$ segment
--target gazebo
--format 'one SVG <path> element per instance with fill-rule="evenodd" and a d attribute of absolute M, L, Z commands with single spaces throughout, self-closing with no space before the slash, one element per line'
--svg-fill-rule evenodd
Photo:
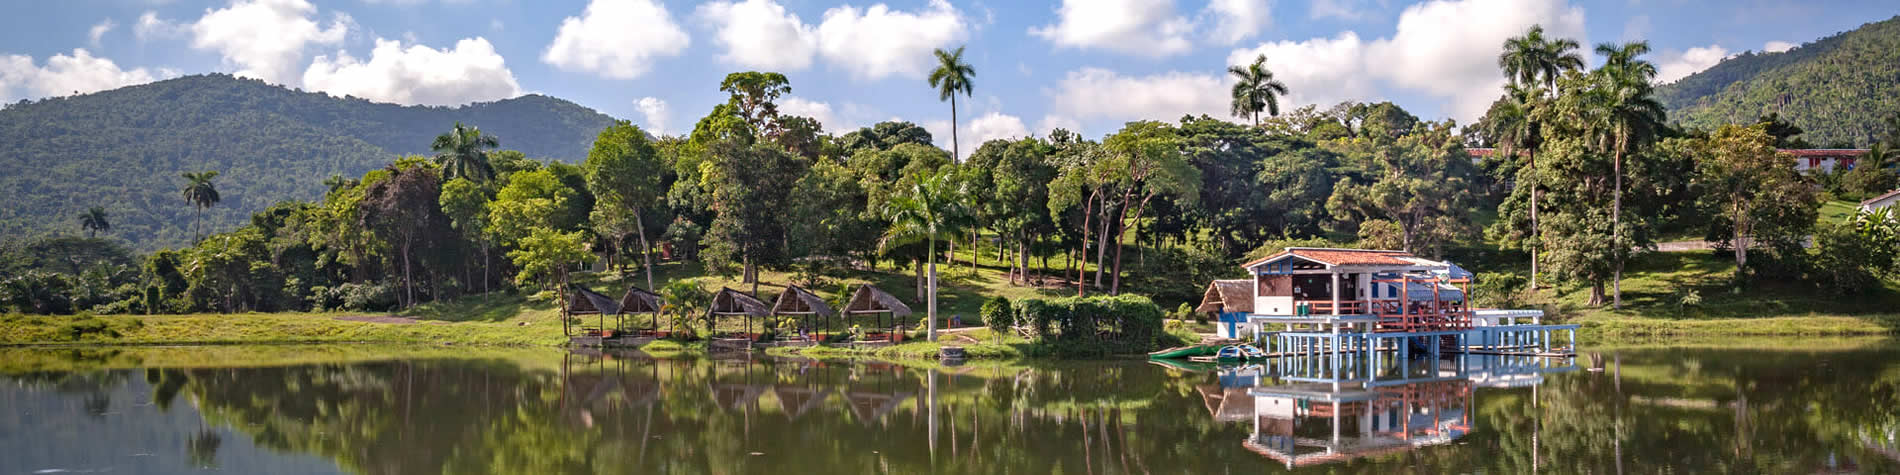
<path fill-rule="evenodd" d="M 647 337 L 657 337 L 662 336 L 659 331 L 658 318 L 662 312 L 664 300 L 660 295 L 638 287 L 629 287 L 618 303 L 621 309 L 621 317 L 618 323 L 618 331 L 631 333 Z M 645 313 L 651 315 L 651 328 L 637 329 L 630 328 L 625 315 Z"/>
<path fill-rule="evenodd" d="M 756 340 L 756 334 L 751 334 L 750 322 L 754 317 L 762 319 L 771 316 L 771 310 L 766 304 L 750 295 L 727 288 L 723 288 L 714 297 L 708 309 L 708 321 L 712 324 L 708 332 L 716 334 L 717 317 L 728 316 L 743 316 L 745 320 L 744 330 L 740 333 L 746 340 Z"/>
<path fill-rule="evenodd" d="M 771 311 L 772 315 L 790 315 L 801 319 L 800 324 L 800 329 L 807 329 L 803 317 L 816 316 L 823 319 L 827 322 L 826 329 L 830 330 L 829 321 L 833 314 L 832 310 L 822 298 L 813 293 L 794 285 L 790 285 L 779 295 Z M 822 335 L 819 340 L 824 339 Z"/>
<path fill-rule="evenodd" d="M 866 334 L 864 340 L 868 341 L 881 340 L 895 343 L 902 340 L 900 318 L 909 316 L 913 313 L 908 306 L 892 295 L 874 286 L 866 284 L 858 286 L 842 312 L 847 316 L 870 314 L 877 315 L 881 327 L 883 314 L 891 315 L 891 323 L 881 335 Z"/>
<path fill-rule="evenodd" d="M 581 336 L 598 337 L 608 337 L 604 321 L 605 316 L 610 314 L 617 315 L 621 313 L 621 305 L 611 298 L 583 287 L 575 286 L 562 308 L 563 314 L 562 322 L 564 334 L 571 337 L 576 336 L 572 333 L 568 320 L 574 317 L 589 315 L 596 315 L 600 318 L 598 325 L 594 327 L 581 326 L 580 330 Z"/>
<path fill-rule="evenodd" d="M 1202 303 L 1195 308 L 1196 312 L 1213 314 L 1218 318 L 1217 333 L 1226 338 L 1242 338 L 1243 326 L 1248 325 L 1247 318 L 1252 313 L 1254 301 L 1253 292 L 1254 282 L 1248 278 L 1238 280 L 1216 280 L 1210 283 L 1204 292 Z"/>

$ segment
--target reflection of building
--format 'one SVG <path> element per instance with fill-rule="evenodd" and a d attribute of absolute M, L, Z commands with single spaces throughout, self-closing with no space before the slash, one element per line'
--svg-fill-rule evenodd
<path fill-rule="evenodd" d="M 1473 430 L 1471 410 L 1478 389 L 1526 387 L 1541 384 L 1546 373 L 1571 371 L 1577 368 L 1572 358 L 1470 354 L 1456 354 L 1443 359 L 1403 357 L 1377 363 L 1363 359 L 1335 365 L 1323 354 L 1273 358 L 1264 363 L 1228 368 L 1220 372 L 1218 383 L 1198 387 L 1209 412 L 1216 422 L 1247 422 L 1252 428 L 1242 446 L 1291 467 L 1321 464 L 1451 443 Z M 1333 372 L 1334 367 L 1354 369 Z"/>

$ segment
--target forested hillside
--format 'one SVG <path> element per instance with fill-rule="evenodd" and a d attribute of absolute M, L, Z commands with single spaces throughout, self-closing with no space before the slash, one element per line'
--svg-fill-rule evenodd
<path fill-rule="evenodd" d="M 1728 123 L 1751 123 L 1761 116 L 1776 113 L 1805 131 L 1804 139 L 1817 146 L 1867 146 L 1884 131 L 1880 120 L 1900 109 L 1900 16 L 1821 39 L 1779 54 L 1750 52 L 1725 60 L 1709 69 L 1657 89 L 1657 96 L 1670 110 L 1670 118 L 1686 125 L 1708 128 Z"/>
<path fill-rule="evenodd" d="M 387 164 L 397 155 L 427 153 L 431 141 L 458 120 L 507 139 L 500 145 L 534 157 L 579 161 L 599 131 L 612 123 L 611 117 L 564 100 L 537 95 L 451 108 L 386 104 L 298 91 L 225 75 L 200 75 L 78 96 L 10 104 L 0 111 L 0 165 L 9 170 L 0 181 L 0 236 L 17 237 L 79 233 L 78 214 L 93 206 L 105 207 L 111 217 L 111 234 L 147 250 L 189 242 L 194 210 L 181 197 L 182 173 L 205 170 L 220 171 L 216 181 L 222 200 L 204 213 L 206 230 L 228 229 L 246 221 L 250 215 L 280 201 L 320 198 L 324 180 L 334 174 L 352 178 Z"/>

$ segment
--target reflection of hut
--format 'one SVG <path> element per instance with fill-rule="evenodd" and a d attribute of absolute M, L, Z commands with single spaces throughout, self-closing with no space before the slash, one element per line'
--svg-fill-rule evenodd
<path fill-rule="evenodd" d="M 562 308 L 563 316 L 562 320 L 564 333 L 571 337 L 576 335 L 570 331 L 568 320 L 574 317 L 589 315 L 599 315 L 599 321 L 595 327 L 581 326 L 580 331 L 580 336 L 598 337 L 610 337 L 605 328 L 604 319 L 606 315 L 618 315 L 621 311 L 621 306 L 614 299 L 585 288 L 576 286 Z"/>
<path fill-rule="evenodd" d="M 874 286 L 868 284 L 859 286 L 853 294 L 842 312 L 848 317 L 869 314 L 879 317 L 878 326 L 886 330 L 881 334 L 866 333 L 864 340 L 901 341 L 901 318 L 909 316 L 913 313 L 909 307 L 892 295 Z M 882 319 L 887 313 L 890 317 L 889 326 L 885 326 Z"/>
<path fill-rule="evenodd" d="M 1203 301 L 1194 311 L 1213 314 L 1218 318 L 1217 333 L 1224 338 L 1243 338 L 1242 331 L 1248 329 L 1247 316 L 1253 311 L 1253 280 L 1217 280 L 1210 283 L 1204 292 Z"/>
<path fill-rule="evenodd" d="M 658 337 L 659 326 L 658 321 L 664 301 L 661 296 L 650 291 L 636 287 L 629 287 L 619 302 L 622 318 L 618 319 L 619 325 L 616 325 L 620 331 L 633 333 L 641 336 Z M 643 314 L 650 314 L 650 326 L 643 328 L 630 328 L 631 324 L 625 317 L 630 314 Z"/>
<path fill-rule="evenodd" d="M 827 388 L 816 389 L 792 385 L 781 384 L 774 386 L 773 391 L 789 419 L 796 420 L 805 413 L 823 405 L 824 401 L 830 396 L 831 389 Z"/>
<path fill-rule="evenodd" d="M 748 339 L 756 339 L 757 335 L 751 331 L 751 322 L 753 318 L 763 319 L 770 316 L 770 308 L 766 304 L 750 295 L 727 288 L 722 288 L 720 292 L 715 295 L 708 309 L 708 320 L 716 330 L 718 317 L 737 316 L 743 316 L 745 320 L 743 330 L 739 333 L 740 337 Z"/>
<path fill-rule="evenodd" d="M 854 416 L 864 425 L 868 426 L 875 421 L 879 421 L 902 404 L 916 395 L 912 392 L 903 392 L 889 393 L 858 391 L 852 391 L 845 394 L 846 399 Z"/>
<path fill-rule="evenodd" d="M 716 405 L 723 409 L 730 410 L 740 410 L 748 407 L 772 387 L 764 384 L 712 384 L 709 388 Z"/>
<path fill-rule="evenodd" d="M 771 312 L 774 316 L 781 315 L 790 315 L 800 319 L 799 328 L 804 329 L 810 328 L 804 318 L 814 316 L 824 319 L 826 323 L 826 330 L 830 329 L 830 318 L 833 313 L 828 304 L 820 297 L 797 286 L 793 285 L 787 287 L 785 291 L 780 294 L 773 307 Z M 824 335 L 820 335 L 821 341 Z"/>

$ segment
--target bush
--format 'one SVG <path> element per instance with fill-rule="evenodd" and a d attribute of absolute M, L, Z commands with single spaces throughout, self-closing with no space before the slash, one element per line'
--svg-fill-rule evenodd
<path fill-rule="evenodd" d="M 1006 333 L 1014 323 L 1014 313 L 1010 301 L 1006 298 L 998 296 L 984 303 L 980 310 L 980 317 L 985 325 L 994 332 L 1001 334 Z"/>
<path fill-rule="evenodd" d="M 1516 273 L 1486 272 L 1477 274 L 1473 285 L 1470 300 L 1475 307 L 1510 308 L 1521 307 L 1524 303 L 1524 296 L 1528 282 L 1526 276 Z"/>
<path fill-rule="evenodd" d="M 1162 332 L 1164 312 L 1147 297 L 1130 295 L 1107 297 L 1065 298 L 1049 300 L 1031 299 L 1022 301 L 1018 319 L 1034 330 L 1033 343 L 1049 346 L 1057 355 L 1078 356 L 1145 352 L 1154 349 Z"/>
<path fill-rule="evenodd" d="M 388 284 L 367 284 L 345 283 L 324 290 L 326 295 L 323 299 L 325 309 L 337 309 L 353 311 L 387 311 L 395 308 L 397 304 L 396 286 Z"/>
<path fill-rule="evenodd" d="M 1813 279 L 1826 293 L 1843 296 L 1864 294 L 1880 287 L 1882 283 L 1877 274 L 1885 264 L 1879 261 L 1886 259 L 1886 254 L 1877 244 L 1857 233 L 1852 227 L 1843 225 L 1822 225 L 1817 228 L 1815 236 L 1815 251 L 1811 271 Z"/>

